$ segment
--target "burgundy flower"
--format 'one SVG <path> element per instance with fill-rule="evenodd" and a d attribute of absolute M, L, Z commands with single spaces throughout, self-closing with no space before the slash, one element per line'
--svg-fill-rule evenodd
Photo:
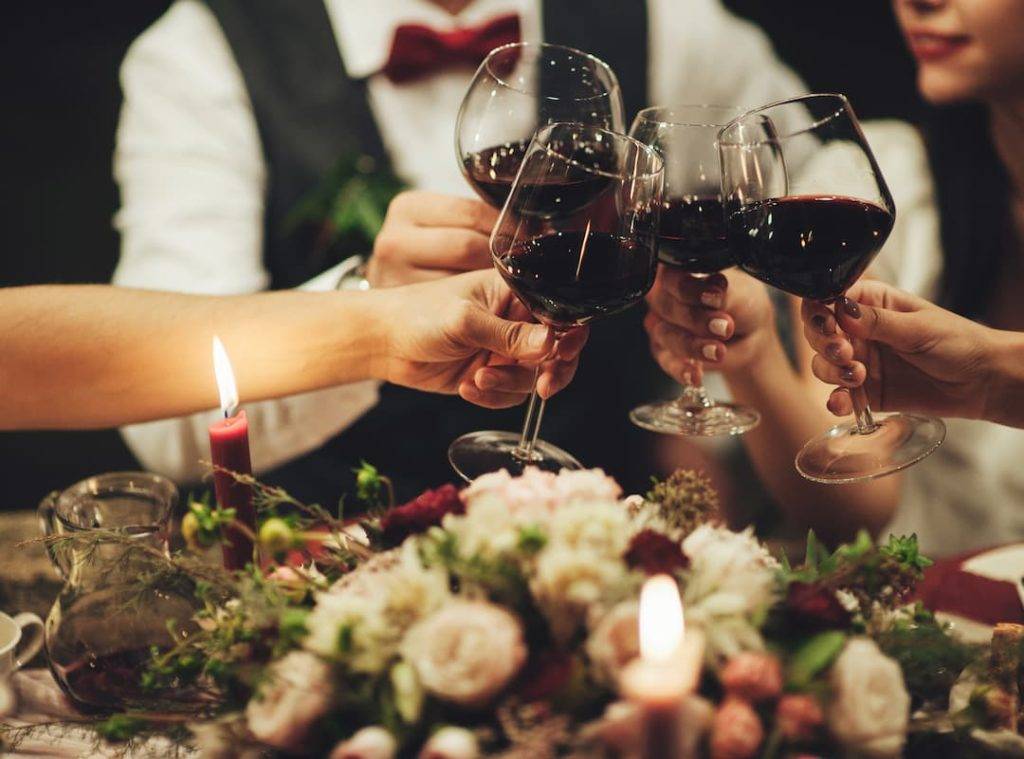
<path fill-rule="evenodd" d="M 574 660 L 565 652 L 551 648 L 531 657 L 516 689 L 518 695 L 523 702 L 529 703 L 548 700 L 566 686 L 572 676 L 574 668 Z"/>
<path fill-rule="evenodd" d="M 683 553 L 679 544 L 659 532 L 650 529 L 646 529 L 637 533 L 633 538 L 624 557 L 629 567 L 642 569 L 647 575 L 663 574 L 671 574 L 680 569 L 684 569 L 689 566 L 689 561 Z"/>
<path fill-rule="evenodd" d="M 833 589 L 818 584 L 795 581 L 789 585 L 785 606 L 788 614 L 802 627 L 809 630 L 819 630 L 845 628 L 851 624 L 851 615 L 840 603 Z"/>
<path fill-rule="evenodd" d="M 382 517 L 380 525 L 384 541 L 389 546 L 398 545 L 409 536 L 422 533 L 433 526 L 439 525 L 445 515 L 450 513 L 459 514 L 464 513 L 464 505 L 460 499 L 458 490 L 453 484 L 447 484 L 433 490 L 426 490 L 415 499 L 403 505 L 392 508 Z"/>

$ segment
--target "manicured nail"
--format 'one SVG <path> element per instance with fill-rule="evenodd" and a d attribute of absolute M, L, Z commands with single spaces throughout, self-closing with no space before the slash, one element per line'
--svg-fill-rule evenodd
<path fill-rule="evenodd" d="M 710 308 L 721 308 L 723 295 L 719 292 L 713 291 L 706 291 L 700 294 L 700 300 L 703 305 Z"/>
<path fill-rule="evenodd" d="M 532 351 L 535 351 L 544 348 L 548 340 L 548 334 L 547 329 L 542 328 L 540 329 L 532 329 L 527 341 L 527 348 Z"/>
<path fill-rule="evenodd" d="M 847 315 L 854 319 L 859 319 L 861 315 L 861 312 L 858 304 L 845 296 L 842 300 L 842 306 Z"/>
<path fill-rule="evenodd" d="M 702 350 L 702 354 L 706 360 L 711 361 L 717 361 L 717 346 L 713 344 L 706 344 Z"/>
<path fill-rule="evenodd" d="M 826 356 L 834 361 L 838 361 L 841 355 L 842 345 L 838 343 L 831 343 L 826 346 L 825 351 Z"/>
<path fill-rule="evenodd" d="M 725 338 L 728 332 L 728 321 L 723 318 L 714 318 L 709 321 L 708 326 L 709 331 L 713 334 L 720 337 Z"/>
<path fill-rule="evenodd" d="M 834 334 L 834 328 L 827 317 L 821 314 L 817 314 L 812 317 L 811 321 L 816 330 L 822 335 L 827 336 Z"/>
<path fill-rule="evenodd" d="M 847 366 L 842 368 L 840 375 L 843 380 L 847 382 L 854 382 L 856 374 L 855 367 L 851 366 Z"/>

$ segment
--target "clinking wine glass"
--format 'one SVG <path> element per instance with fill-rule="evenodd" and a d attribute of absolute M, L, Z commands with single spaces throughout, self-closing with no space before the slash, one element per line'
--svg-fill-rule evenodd
<path fill-rule="evenodd" d="M 642 110 L 634 120 L 630 133 L 636 139 L 655 148 L 665 160 L 665 186 L 658 241 L 660 263 L 697 275 L 707 275 L 731 267 L 733 263 L 726 232 L 721 196 L 720 162 L 717 145 L 718 132 L 746 109 L 728 106 L 703 105 L 685 105 L 672 108 L 655 107 Z M 640 427 L 662 433 L 692 436 L 740 435 L 758 425 L 761 416 L 752 408 L 711 399 L 701 381 L 700 361 L 693 361 L 694 372 L 679 398 L 644 405 L 633 409 L 629 418 Z"/>
<path fill-rule="evenodd" d="M 581 123 L 557 123 L 541 128 L 528 146 L 522 165 L 490 238 L 494 266 L 533 317 L 553 330 L 557 339 L 571 329 L 620 312 L 641 301 L 653 284 L 656 271 L 656 240 L 662 195 L 663 161 L 653 149 L 625 135 Z M 449 449 L 449 458 L 456 471 L 469 482 L 482 474 L 504 468 L 516 474 L 529 465 L 552 471 L 581 466 L 570 454 L 537 438 L 546 403 L 538 395 L 535 383 L 522 433 L 487 431 L 470 433 L 455 440 Z"/>
<path fill-rule="evenodd" d="M 455 134 L 456 154 L 466 179 L 485 202 L 500 210 L 506 199 L 531 139 L 539 127 L 556 122 L 580 122 L 619 132 L 624 132 L 624 108 L 620 87 L 612 68 L 593 55 L 568 47 L 545 43 L 514 43 L 493 49 L 479 67 L 466 93 L 457 118 Z"/>
<path fill-rule="evenodd" d="M 888 237 L 894 222 L 896 207 L 848 99 L 838 94 L 813 94 L 775 103 L 750 111 L 727 125 L 719 135 L 723 193 L 731 250 L 738 265 L 757 278 L 795 296 L 830 304 L 842 298 L 846 290 L 863 274 Z M 807 443 L 796 456 L 796 468 L 806 479 L 831 484 L 857 482 L 887 475 L 915 464 L 933 452 L 945 438 L 945 426 L 939 418 L 901 413 L 875 415 L 870 410 L 863 387 L 851 392 L 855 411 L 855 421 L 835 426 Z M 858 359 L 864 360 L 864 345 L 854 344 Z"/>

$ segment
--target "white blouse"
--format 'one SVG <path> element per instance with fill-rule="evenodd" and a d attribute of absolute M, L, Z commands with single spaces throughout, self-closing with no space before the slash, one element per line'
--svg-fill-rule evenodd
<path fill-rule="evenodd" d="M 944 556 L 1024 538 L 1024 430 L 979 421 L 947 419 L 947 440 L 930 457 L 905 471 L 902 498 L 897 511 L 883 536 L 891 532 L 897 534 L 916 533 L 926 555 Z M 932 301 L 938 297 L 943 264 L 939 220 L 933 181 L 923 141 L 914 128 L 900 121 L 868 122 L 863 128 L 893 195 L 898 215 L 893 231 L 869 274 Z"/>

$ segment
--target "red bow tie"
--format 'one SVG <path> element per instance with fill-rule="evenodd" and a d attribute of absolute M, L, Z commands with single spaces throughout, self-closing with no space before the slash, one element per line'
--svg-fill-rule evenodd
<path fill-rule="evenodd" d="M 444 69 L 460 65 L 476 67 L 494 47 L 520 41 L 520 20 L 517 14 L 508 14 L 474 27 L 466 27 L 447 32 L 439 32 L 423 25 L 411 24 L 402 25 L 396 28 L 389 59 L 381 71 L 393 82 L 400 83 L 408 82 Z"/>

